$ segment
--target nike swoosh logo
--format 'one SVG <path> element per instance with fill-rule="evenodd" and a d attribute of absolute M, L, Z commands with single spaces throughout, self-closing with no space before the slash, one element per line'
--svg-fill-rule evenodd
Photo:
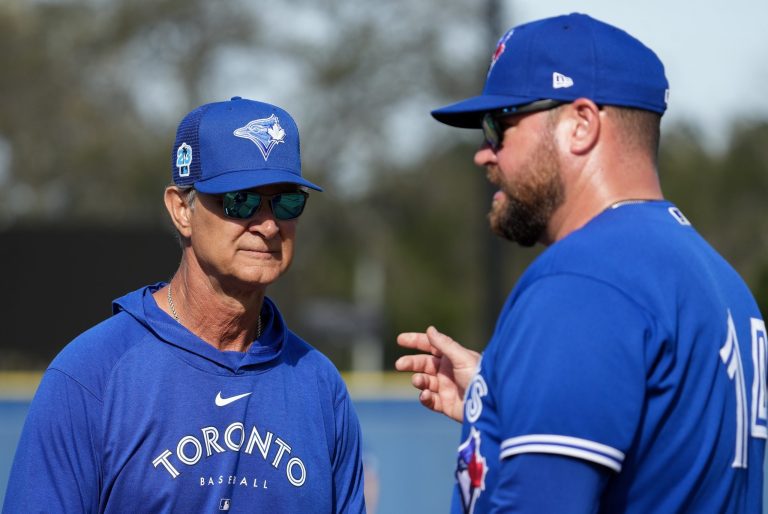
<path fill-rule="evenodd" d="M 236 401 L 246 397 L 253 393 L 249 392 L 227 398 L 222 398 L 220 391 L 215 398 L 215 404 L 220 407 L 222 407 L 232 403 Z"/>

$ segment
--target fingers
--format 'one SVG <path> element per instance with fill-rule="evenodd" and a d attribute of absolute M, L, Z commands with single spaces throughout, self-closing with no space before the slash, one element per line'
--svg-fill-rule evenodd
<path fill-rule="evenodd" d="M 455 365 L 467 365 L 476 362 L 475 353 L 464 347 L 448 336 L 440 332 L 435 327 L 430 326 L 427 330 L 425 335 L 430 346 L 449 359 Z"/>
<path fill-rule="evenodd" d="M 409 332 L 400 334 L 397 338 L 397 343 L 402 347 L 422 352 L 421 354 L 401 356 L 395 363 L 395 368 L 399 371 L 412 372 L 411 382 L 414 387 L 420 390 L 419 401 L 425 407 L 460 422 L 463 416 L 463 394 L 476 369 L 480 354 L 464 347 L 445 334 L 430 326 L 425 333 Z"/>
<path fill-rule="evenodd" d="M 437 357 L 421 354 L 423 355 L 410 355 L 399 357 L 395 363 L 396 370 L 401 371 L 408 371 L 416 373 L 423 373 L 436 374 L 439 367 L 439 361 Z"/>
<path fill-rule="evenodd" d="M 427 390 L 423 390 L 419 396 L 419 400 L 421 404 L 425 407 L 429 409 L 437 412 L 441 412 L 439 402 L 439 395 L 435 394 L 431 391 Z"/>
<path fill-rule="evenodd" d="M 425 407 L 433 411 L 443 414 L 457 422 L 461 423 L 463 420 L 463 414 L 461 405 L 458 405 L 458 409 L 449 409 L 447 404 L 441 399 L 440 395 L 429 390 L 425 390 L 420 393 L 419 398 L 420 403 Z"/>
<path fill-rule="evenodd" d="M 411 332 L 401 333 L 397 338 L 397 343 L 402 347 L 421 351 L 426 353 L 430 353 L 437 356 L 444 355 L 448 356 L 449 360 L 453 361 L 455 357 L 464 357 L 464 353 L 468 351 L 465 348 L 448 336 L 438 331 L 434 326 L 430 326 L 425 333 Z"/>
<path fill-rule="evenodd" d="M 440 358 L 445 356 L 454 369 L 460 372 L 473 371 L 479 360 L 480 354 L 463 346 L 448 336 L 440 332 L 435 327 L 431 326 L 423 333 L 409 332 L 400 334 L 397 339 L 397 343 L 402 347 L 421 351 L 425 354 L 400 357 L 395 365 L 397 370 L 431 373 L 436 373 L 440 365 Z"/>
<path fill-rule="evenodd" d="M 437 379 L 435 376 L 424 374 L 417 374 L 412 375 L 411 381 L 413 386 L 418 389 L 424 391 L 430 391 L 435 393 L 439 393 L 439 388 Z"/>
<path fill-rule="evenodd" d="M 427 336 L 425 333 L 409 332 L 405 333 L 401 333 L 397 338 L 397 344 L 402 347 L 420 351 L 427 353 L 435 353 L 435 348 L 431 345 Z"/>
<path fill-rule="evenodd" d="M 440 395 L 437 391 L 427 388 L 423 388 L 419 394 L 419 400 L 422 405 L 427 408 L 436 412 L 444 414 L 442 401 Z"/>

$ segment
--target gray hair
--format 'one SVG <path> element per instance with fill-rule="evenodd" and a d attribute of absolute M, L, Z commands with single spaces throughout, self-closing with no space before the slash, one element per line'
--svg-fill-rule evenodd
<path fill-rule="evenodd" d="M 196 199 L 196 189 L 192 186 L 176 186 L 179 190 L 181 194 L 190 207 L 190 209 L 194 210 L 195 203 Z"/>

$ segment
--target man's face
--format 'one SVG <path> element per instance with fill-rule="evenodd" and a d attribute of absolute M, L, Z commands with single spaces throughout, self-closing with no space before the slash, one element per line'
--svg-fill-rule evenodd
<path fill-rule="evenodd" d="M 491 159 L 487 159 L 490 148 L 484 147 L 475 155 L 475 163 L 486 167 L 489 181 L 500 188 L 494 196 L 489 218 L 492 230 L 498 235 L 523 246 L 531 246 L 545 238 L 548 224 L 554 212 L 564 202 L 565 192 L 555 145 L 553 119 L 547 111 L 531 114 L 525 114 L 508 118 L 503 121 L 508 127 L 504 132 L 503 144 Z"/>
<path fill-rule="evenodd" d="M 199 193 L 192 215 L 191 249 L 194 257 L 204 272 L 223 284 L 246 288 L 269 285 L 287 270 L 292 261 L 297 219 L 280 220 L 275 217 L 269 202 L 265 197 L 256 212 L 248 219 L 233 219 L 225 216 L 221 196 Z M 296 187 L 289 184 L 279 184 L 253 189 L 258 193 L 268 195 L 295 191 Z"/>

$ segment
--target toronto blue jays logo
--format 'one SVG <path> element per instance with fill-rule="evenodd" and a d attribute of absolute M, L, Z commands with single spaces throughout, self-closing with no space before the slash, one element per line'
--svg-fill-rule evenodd
<path fill-rule="evenodd" d="M 260 150 L 266 162 L 272 150 L 277 144 L 285 142 L 285 131 L 280 125 L 280 121 L 276 115 L 272 114 L 269 118 L 253 120 L 243 127 L 236 129 L 233 134 L 238 137 L 248 139 L 255 143 Z"/>
<path fill-rule="evenodd" d="M 485 479 L 488 469 L 485 457 L 483 457 L 480 451 L 481 441 L 481 434 L 476 428 L 472 427 L 469 435 L 466 441 L 459 447 L 458 452 L 457 468 L 455 474 L 458 483 L 464 514 L 473 514 L 475 504 L 481 493 L 485 488 Z"/>
<path fill-rule="evenodd" d="M 178 173 L 180 177 L 185 177 L 189 176 L 190 172 L 190 167 L 192 160 L 192 150 L 191 146 L 183 142 L 177 149 L 176 166 L 178 169 Z"/>
<path fill-rule="evenodd" d="M 511 29 L 506 33 L 504 34 L 497 44 L 496 48 L 492 57 L 488 72 L 488 75 L 493 68 L 496 63 L 502 55 L 506 49 L 506 43 L 512 35 L 515 29 Z"/>

